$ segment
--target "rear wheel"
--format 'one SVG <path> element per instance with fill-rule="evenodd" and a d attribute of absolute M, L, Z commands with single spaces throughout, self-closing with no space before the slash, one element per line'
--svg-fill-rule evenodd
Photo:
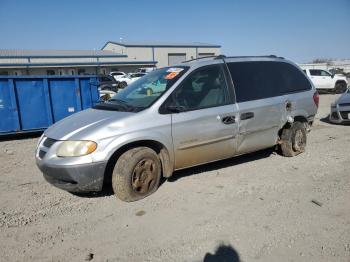
<path fill-rule="evenodd" d="M 120 83 L 119 86 L 121 89 L 125 88 L 127 85 L 128 84 L 124 81 Z"/>
<path fill-rule="evenodd" d="M 307 140 L 306 133 L 306 128 L 304 124 L 300 122 L 294 122 L 291 126 L 282 130 L 280 147 L 282 155 L 289 157 L 292 157 L 297 155 L 305 151 L 306 144 Z"/>
<path fill-rule="evenodd" d="M 156 152 L 149 148 L 145 147 L 139 147 L 130 150 L 121 155 L 114 168 L 112 178 L 112 185 L 114 193 L 116 194 L 118 198 L 124 201 L 129 202 L 135 201 L 143 198 L 151 194 L 156 191 L 159 185 L 161 177 L 161 162 Z"/>
<path fill-rule="evenodd" d="M 345 82 L 337 82 L 334 89 L 336 94 L 340 94 L 345 92 L 347 88 L 347 86 Z"/>

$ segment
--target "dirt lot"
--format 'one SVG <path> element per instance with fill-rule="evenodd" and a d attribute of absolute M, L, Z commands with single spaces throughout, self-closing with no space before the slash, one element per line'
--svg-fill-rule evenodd
<path fill-rule="evenodd" d="M 33 155 L 38 138 L 0 141 L 0 261 L 82 261 L 86 260 L 99 261 L 204 261 L 217 261 L 219 254 L 215 257 L 214 252 L 220 247 L 219 253 L 229 261 L 350 261 L 350 126 L 333 125 L 321 120 L 328 115 L 330 103 L 335 99 L 335 95 L 321 95 L 320 108 L 314 128 L 308 137 L 307 152 L 294 158 L 285 158 L 268 150 L 175 173 L 172 179 L 163 183 L 155 194 L 139 202 L 125 203 L 117 199 L 108 190 L 102 194 L 79 197 L 58 189 L 45 182 L 35 164 Z"/>

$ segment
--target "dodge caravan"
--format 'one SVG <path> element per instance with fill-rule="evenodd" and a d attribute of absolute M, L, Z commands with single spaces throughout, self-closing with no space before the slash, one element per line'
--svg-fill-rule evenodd
<path fill-rule="evenodd" d="M 313 85 L 299 67 L 284 58 L 274 56 L 254 57 L 232 57 L 218 56 L 192 60 L 176 65 L 155 70 L 131 84 L 107 101 L 87 110 L 75 114 L 56 123 L 45 131 L 38 144 L 36 152 L 36 163 L 48 182 L 62 189 L 72 192 L 100 191 L 105 183 L 110 181 L 114 192 L 122 201 L 136 201 L 149 195 L 157 190 L 161 177 L 169 178 L 173 171 L 232 157 L 278 145 L 282 155 L 292 157 L 305 151 L 307 136 L 317 111 L 319 97 Z"/>

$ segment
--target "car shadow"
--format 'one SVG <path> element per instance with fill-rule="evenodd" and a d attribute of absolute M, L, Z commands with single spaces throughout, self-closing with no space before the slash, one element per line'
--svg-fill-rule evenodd
<path fill-rule="evenodd" d="M 98 198 L 107 197 L 113 195 L 114 195 L 114 193 L 111 185 L 109 184 L 105 184 L 107 185 L 104 185 L 101 191 L 95 192 L 70 192 L 72 195 L 84 198 Z"/>
<path fill-rule="evenodd" d="M 274 148 L 266 149 L 252 153 L 247 154 L 224 160 L 222 160 L 190 168 L 184 169 L 179 171 L 175 171 L 171 177 L 167 179 L 163 178 L 161 179 L 160 186 L 166 181 L 171 182 L 175 182 L 180 179 L 188 176 L 197 175 L 202 174 L 200 173 L 216 170 L 220 170 L 220 169 L 249 162 L 269 157 L 273 152 L 275 152 Z M 111 185 L 111 181 L 107 181 L 104 185 L 102 191 L 96 192 L 83 192 L 85 193 L 77 192 L 71 192 L 73 195 L 84 198 L 92 198 L 107 197 L 115 194 L 114 193 Z"/>
<path fill-rule="evenodd" d="M 177 171 L 175 171 L 171 177 L 166 180 L 169 182 L 174 182 L 180 179 L 185 177 L 194 175 L 198 175 L 204 172 L 212 171 L 217 170 L 228 167 L 245 163 L 265 158 L 269 157 L 276 150 L 273 148 L 270 148 L 235 157 L 206 164 Z"/>
<path fill-rule="evenodd" d="M 33 132 L 23 133 L 18 133 L 8 134 L 0 135 L 0 142 L 3 141 L 21 140 L 32 138 L 37 138 L 41 136 L 44 131 L 37 131 Z"/>
<path fill-rule="evenodd" d="M 240 262 L 239 254 L 238 253 L 231 245 L 226 245 L 222 244 L 218 246 L 214 254 L 208 253 L 206 253 L 203 259 L 203 262 L 228 262 Z"/>
<path fill-rule="evenodd" d="M 329 121 L 329 113 L 326 117 L 318 119 L 320 120 L 320 122 L 326 123 L 332 125 L 337 125 L 350 126 L 350 123 L 333 123 Z"/>
<path fill-rule="evenodd" d="M 319 122 L 321 122 L 329 124 L 335 124 L 329 121 L 329 115 L 330 117 L 329 113 L 326 117 L 318 119 L 321 121 Z"/>

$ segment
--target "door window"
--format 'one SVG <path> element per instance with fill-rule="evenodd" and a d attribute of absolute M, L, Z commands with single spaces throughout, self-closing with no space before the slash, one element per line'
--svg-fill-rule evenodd
<path fill-rule="evenodd" d="M 219 106 L 228 104 L 230 101 L 223 69 L 220 65 L 215 65 L 202 68 L 196 71 L 186 78 L 174 92 L 171 97 L 173 102 L 176 106 L 181 107 L 186 111 L 195 110 L 199 109 Z"/>
<path fill-rule="evenodd" d="M 101 80 L 99 81 L 104 82 L 108 82 L 113 81 L 107 77 L 101 77 Z"/>
<path fill-rule="evenodd" d="M 310 75 L 313 76 L 321 76 L 321 70 L 315 69 L 310 69 Z"/>
<path fill-rule="evenodd" d="M 320 69 L 321 73 L 321 76 L 326 76 L 330 77 L 331 76 L 327 71 L 321 70 Z"/>

